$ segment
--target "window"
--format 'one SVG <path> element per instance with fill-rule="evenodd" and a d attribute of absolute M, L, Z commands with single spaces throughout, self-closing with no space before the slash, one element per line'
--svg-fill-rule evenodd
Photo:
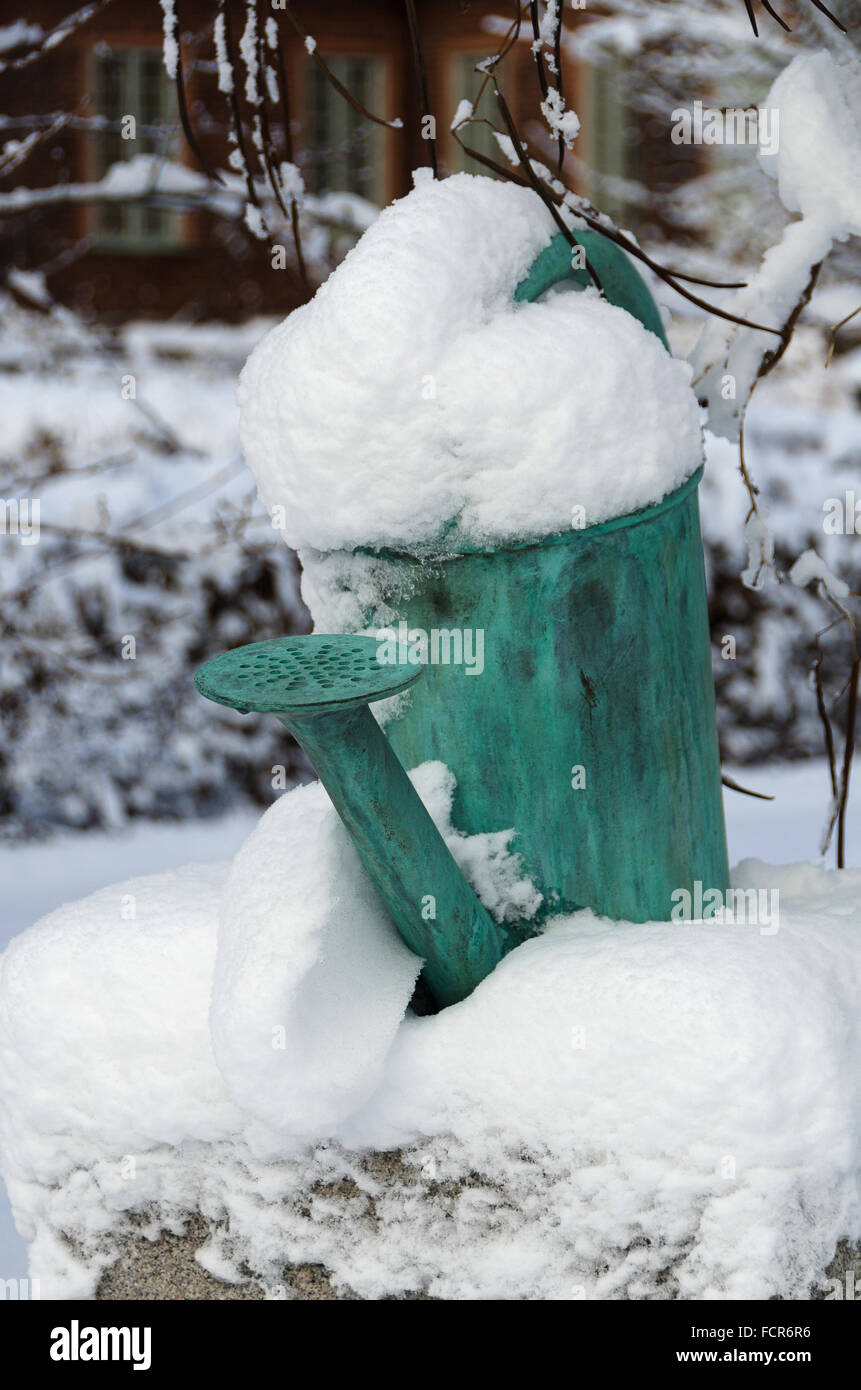
<path fill-rule="evenodd" d="M 626 207 L 624 191 L 618 184 L 631 176 L 630 156 L 637 143 L 632 124 L 635 118 L 626 97 L 628 79 L 627 68 L 621 60 L 609 57 L 605 66 L 589 65 L 585 72 L 585 110 L 581 112 L 582 128 L 574 150 L 588 167 L 585 194 L 595 206 L 618 221 L 625 221 Z"/>
<path fill-rule="evenodd" d="M 97 94 L 99 115 L 111 124 L 97 135 L 96 177 L 101 178 L 113 164 L 144 154 L 170 158 L 176 147 L 176 106 L 173 85 L 164 72 L 161 50 L 115 49 L 97 55 Z M 170 210 L 143 203 L 102 203 L 97 208 L 98 243 L 118 249 L 148 251 L 176 245 L 180 239 L 180 216 Z M 135 122 L 135 138 L 123 138 L 123 119 L 133 115 Z"/>
<path fill-rule="evenodd" d="M 471 148 L 497 162 L 506 163 L 490 125 L 481 123 L 481 117 L 498 124 L 498 114 L 493 99 L 492 84 L 488 83 L 485 88 L 475 123 L 463 126 L 458 132 L 459 139 Z M 484 79 L 483 75 L 475 70 L 477 64 L 486 60 L 490 53 L 489 49 L 478 52 L 457 55 L 451 66 L 451 120 L 460 101 L 465 98 L 475 105 Z M 472 158 L 453 139 L 455 166 L 456 170 L 493 176 L 492 172 Z"/>
<path fill-rule="evenodd" d="M 310 164 L 307 180 L 309 191 L 318 194 L 330 191 L 355 193 L 377 204 L 382 204 L 384 179 L 382 129 L 353 108 L 335 88 L 315 63 L 308 66 L 307 134 L 310 151 Z M 341 56 L 327 59 L 330 69 L 347 90 L 368 110 L 378 113 L 383 107 L 384 63 L 378 58 Z"/>

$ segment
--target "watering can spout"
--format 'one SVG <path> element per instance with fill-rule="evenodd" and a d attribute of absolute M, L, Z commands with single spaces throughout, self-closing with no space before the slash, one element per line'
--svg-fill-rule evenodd
<path fill-rule="evenodd" d="M 321 779 L 402 939 L 424 962 L 423 977 L 437 1004 L 445 1006 L 461 1001 L 492 971 L 504 952 L 503 935 L 464 877 L 386 737 L 369 709 L 369 703 L 404 692 L 423 676 L 423 666 L 380 664 L 373 638 L 317 635 L 270 640 L 235 649 L 204 664 L 195 675 L 196 688 L 206 697 L 239 710 L 274 713 L 302 747 Z"/>

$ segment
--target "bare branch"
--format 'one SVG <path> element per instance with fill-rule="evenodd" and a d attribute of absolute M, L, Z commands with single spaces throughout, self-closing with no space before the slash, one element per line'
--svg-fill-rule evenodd
<path fill-rule="evenodd" d="M 414 0 L 405 0 L 405 4 L 410 34 L 416 79 L 419 90 L 422 115 L 428 114 L 430 109 L 426 70 Z M 438 177 L 438 169 L 435 139 L 431 138 L 427 141 L 429 149 L 429 163 L 435 177 Z"/>

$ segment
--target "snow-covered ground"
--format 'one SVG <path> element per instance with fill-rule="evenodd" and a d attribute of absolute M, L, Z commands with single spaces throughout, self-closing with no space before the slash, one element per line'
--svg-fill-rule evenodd
<path fill-rule="evenodd" d="M 104 887 L 105 882 L 177 868 L 188 862 L 223 861 L 232 857 L 259 818 L 250 812 L 207 821 L 171 826 L 143 823 L 117 836 L 98 833 L 69 835 L 44 844 L 0 848 L 0 875 L 5 886 L 0 946 L 50 910 Z M 775 802 L 758 801 L 727 791 L 725 795 L 731 862 L 754 857 L 775 864 L 817 859 L 816 849 L 827 803 L 828 772 L 820 759 L 805 763 L 736 770 L 733 775 L 752 789 L 775 794 Z M 23 1277 L 26 1271 L 25 1246 L 13 1227 L 5 1198 L 0 1213 L 0 1278 Z M 849 864 L 861 867 L 861 834 L 853 817 L 849 824 Z"/>
<path fill-rule="evenodd" d="M 3 884 L 3 903 L 0 912 L 0 951 L 18 933 L 58 906 L 87 895 L 104 886 L 107 878 L 119 880 L 138 874 L 168 870 L 189 862 L 227 859 L 234 854 L 259 817 L 250 810 L 207 821 L 191 821 L 177 825 L 142 822 L 122 834 L 72 833 L 44 843 L 0 847 L 0 878 Z M 15 1229 L 5 1189 L 0 1180 L 0 1279 L 26 1277 L 26 1245 Z"/>

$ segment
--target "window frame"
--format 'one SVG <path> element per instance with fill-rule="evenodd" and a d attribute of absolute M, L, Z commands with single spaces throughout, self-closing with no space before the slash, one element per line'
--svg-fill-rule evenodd
<path fill-rule="evenodd" d="M 85 210 L 86 218 L 84 231 L 93 252 L 134 257 L 172 255 L 185 249 L 189 241 L 192 214 L 167 208 L 158 210 L 164 220 L 165 231 L 155 236 L 144 229 L 144 220 L 150 208 L 146 203 L 118 203 L 109 205 L 122 208 L 124 225 L 119 231 L 106 227 L 102 219 L 109 204 L 92 204 Z M 84 89 L 93 93 L 96 114 L 107 115 L 102 109 L 102 84 L 100 71 L 103 58 L 131 55 L 135 74 L 126 109 L 120 115 L 131 114 L 143 125 L 140 96 L 143 86 L 143 61 L 148 57 L 158 62 L 166 95 L 170 92 L 170 80 L 164 72 L 162 50 L 155 37 L 148 39 L 121 34 L 88 47 L 84 56 Z M 112 162 L 104 160 L 101 131 L 95 130 L 86 139 L 85 167 L 84 176 L 87 182 L 99 182 Z M 179 163 L 187 164 L 187 152 L 174 105 L 174 118 L 168 157 Z M 134 141 L 127 157 L 146 152 Z"/>

